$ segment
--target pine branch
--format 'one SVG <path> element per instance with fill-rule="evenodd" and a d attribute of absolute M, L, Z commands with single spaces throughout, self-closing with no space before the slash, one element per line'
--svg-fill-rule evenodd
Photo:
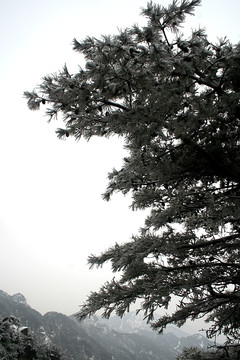
<path fill-rule="evenodd" d="M 233 240 L 240 240 L 240 235 L 238 234 L 235 235 L 232 235 L 224 237 L 217 239 L 212 240 L 204 242 L 199 242 L 195 244 L 192 244 L 182 245 L 176 248 L 179 250 L 184 249 L 195 249 L 207 247 L 214 245 L 221 244 L 225 245 L 223 247 L 227 246 L 226 243 Z M 239 244 L 240 246 L 240 243 Z"/>
<path fill-rule="evenodd" d="M 96 101 L 100 101 L 101 102 L 105 105 L 113 106 L 114 107 L 121 109 L 125 111 L 130 111 L 130 108 L 127 107 L 121 104 L 113 102 L 114 101 L 107 100 L 103 98 L 103 99 L 96 100 Z"/>
<path fill-rule="evenodd" d="M 211 295 L 216 298 L 222 298 L 229 299 L 233 300 L 231 299 L 238 301 L 236 302 L 240 302 L 240 293 L 229 292 L 225 293 L 220 293 L 215 291 L 209 283 L 208 288 L 208 289 Z"/>

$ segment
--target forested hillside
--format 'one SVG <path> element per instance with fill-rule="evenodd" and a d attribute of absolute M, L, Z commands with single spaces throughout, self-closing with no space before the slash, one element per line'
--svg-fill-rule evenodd
<path fill-rule="evenodd" d="M 74 316 L 70 317 L 60 313 L 54 312 L 49 312 L 44 315 L 33 309 L 27 303 L 25 297 L 21 294 L 9 295 L 5 292 L 0 290 L 0 326 L 7 322 L 15 321 L 14 325 L 18 332 L 25 328 L 25 333 L 32 336 L 31 349 L 42 348 L 46 352 L 55 350 L 53 360 L 61 359 L 56 354 L 64 360 L 88 360 L 92 359 L 99 360 L 147 360 L 175 360 L 177 355 L 182 351 L 185 346 L 197 346 L 201 349 L 205 349 L 211 342 L 201 335 L 188 335 L 173 327 L 161 336 L 154 332 L 143 321 L 136 321 L 135 315 L 130 313 L 125 316 L 119 324 L 119 318 L 114 317 L 108 321 L 99 319 L 97 316 L 80 323 L 76 320 Z M 4 347 L 3 338 L 0 338 L 0 352 Z M 48 357 L 38 357 L 45 360 L 51 359 L 49 354 Z M 34 356 L 35 352 L 30 352 L 28 356 Z M 18 347 L 22 346 L 22 342 L 19 342 Z M 29 357 L 29 359 L 36 359 L 33 357 Z M 10 339 L 9 344 L 12 346 Z M 15 358 L 8 358 L 12 360 Z"/>

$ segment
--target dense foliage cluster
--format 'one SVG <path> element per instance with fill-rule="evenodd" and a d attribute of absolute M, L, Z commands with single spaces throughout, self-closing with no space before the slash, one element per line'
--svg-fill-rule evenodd
<path fill-rule="evenodd" d="M 182 352 L 177 358 L 177 360 L 230 360 L 228 359 L 235 360 L 239 360 L 240 358 L 240 347 L 239 345 L 237 346 L 231 346 L 233 347 L 225 346 L 220 346 L 216 349 L 202 350 L 198 348 L 193 347 L 185 348 Z"/>
<path fill-rule="evenodd" d="M 61 355 L 58 349 L 51 344 L 46 344 L 38 340 L 36 336 L 31 332 L 29 328 L 21 326 L 20 322 L 16 317 L 11 316 L 0 321 L 0 359 L 5 360 L 61 360 Z"/>
<path fill-rule="evenodd" d="M 117 135 L 123 138 L 129 155 L 125 158 L 121 170 L 114 169 L 109 175 L 109 185 L 103 197 L 108 201 L 114 192 L 132 193 L 132 209 L 149 209 L 150 213 L 138 235 L 123 244 L 117 244 L 99 256 L 89 256 L 90 266 L 101 266 L 111 260 L 113 272 L 121 272 L 121 278 L 107 283 L 98 291 L 91 294 L 77 317 L 82 318 L 104 308 L 103 316 L 108 317 L 114 310 L 121 317 L 137 299 L 141 299 L 141 307 L 148 321 L 153 321 L 156 310 L 168 307 L 172 299 L 179 299 L 177 310 L 152 322 L 152 327 L 160 331 L 169 323 L 181 325 L 189 318 L 194 319 L 205 316 L 212 323 L 208 332 L 209 337 L 223 332 L 232 342 L 240 337 L 240 170 L 240 45 L 232 45 L 227 39 L 221 39 L 216 43 L 211 43 L 202 29 L 193 30 L 187 39 L 179 32 L 187 14 L 192 14 L 196 6 L 200 5 L 200 0 L 174 1 L 168 8 L 150 2 L 141 12 L 148 20 L 145 27 L 135 25 L 112 36 L 104 36 L 99 39 L 89 37 L 82 41 L 74 40 L 74 49 L 85 55 L 87 65 L 76 74 L 70 74 L 66 65 L 60 73 L 46 76 L 35 92 L 24 92 L 31 110 L 39 109 L 40 105 L 48 106 L 46 113 L 52 118 L 61 113 L 67 127 L 56 131 L 61 139 L 72 135 L 75 139 Z"/>

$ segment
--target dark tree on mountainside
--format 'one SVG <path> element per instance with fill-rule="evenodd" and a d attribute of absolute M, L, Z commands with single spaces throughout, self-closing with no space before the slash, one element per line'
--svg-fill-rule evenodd
<path fill-rule="evenodd" d="M 47 343 L 39 340 L 35 334 L 31 332 L 29 328 L 21 326 L 21 324 L 19 320 L 13 316 L 10 316 L 0 321 L 0 359 L 5 360 L 59 360 L 63 359 L 61 354 L 59 350 L 51 343 Z"/>
<path fill-rule="evenodd" d="M 121 272 L 121 278 L 107 283 L 97 292 L 92 292 L 77 317 L 81 319 L 103 308 L 103 316 L 108 317 L 114 310 L 121 317 L 137 299 L 141 299 L 141 309 L 154 328 L 161 332 L 169 322 L 181 326 L 189 318 L 194 319 L 205 316 L 211 323 L 207 336 L 223 333 L 232 341 L 240 337 L 240 129 L 240 44 L 232 45 L 227 39 L 221 39 L 216 43 L 210 43 L 203 29 L 194 30 L 187 39 L 179 32 L 187 14 L 192 14 L 196 6 L 200 5 L 200 0 L 175 1 L 167 8 L 150 3 L 141 12 L 148 20 L 145 27 L 135 25 L 112 36 L 103 36 L 99 39 L 89 37 L 82 41 L 74 40 L 74 50 L 85 55 L 86 67 L 75 74 L 70 74 L 66 66 L 57 74 L 45 76 L 35 92 L 25 92 L 29 108 L 33 110 L 45 105 L 50 119 L 62 114 L 66 127 L 57 131 L 59 138 L 74 136 L 78 141 L 81 137 L 89 139 L 93 136 L 111 137 L 115 135 L 123 137 L 128 154 L 120 170 L 114 169 L 109 175 L 109 183 L 103 199 L 108 200 L 114 192 L 130 193 L 132 197 L 132 209 L 150 209 L 143 228 L 128 242 L 114 246 L 100 255 L 89 257 L 89 265 L 98 267 L 111 260 L 113 272 Z M 153 321 L 155 311 L 161 308 L 167 308 L 173 296 L 180 300 L 176 311 Z"/>
<path fill-rule="evenodd" d="M 230 360 L 228 359 L 235 360 L 239 360 L 240 358 L 240 345 L 236 346 L 219 346 L 217 349 L 203 350 L 195 347 L 185 348 L 182 352 L 177 358 L 177 360 Z"/>

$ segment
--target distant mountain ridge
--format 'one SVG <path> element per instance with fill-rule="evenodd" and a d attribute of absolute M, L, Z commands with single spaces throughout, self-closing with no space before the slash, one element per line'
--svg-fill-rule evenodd
<path fill-rule="evenodd" d="M 20 320 L 22 325 L 28 327 L 40 338 L 57 346 L 62 351 L 64 360 L 155 360 L 174 360 L 184 347 L 195 346 L 205 349 L 211 342 L 201 335 L 189 335 L 174 327 L 169 327 L 164 335 L 159 335 L 151 330 L 142 320 L 133 313 L 129 313 L 121 319 L 117 317 L 113 317 L 109 320 L 102 320 L 95 316 L 80 323 L 74 317 L 55 312 L 49 312 L 43 315 L 30 307 L 23 295 L 19 293 L 11 296 L 0 289 L 0 320 L 10 316 L 14 316 Z"/>

